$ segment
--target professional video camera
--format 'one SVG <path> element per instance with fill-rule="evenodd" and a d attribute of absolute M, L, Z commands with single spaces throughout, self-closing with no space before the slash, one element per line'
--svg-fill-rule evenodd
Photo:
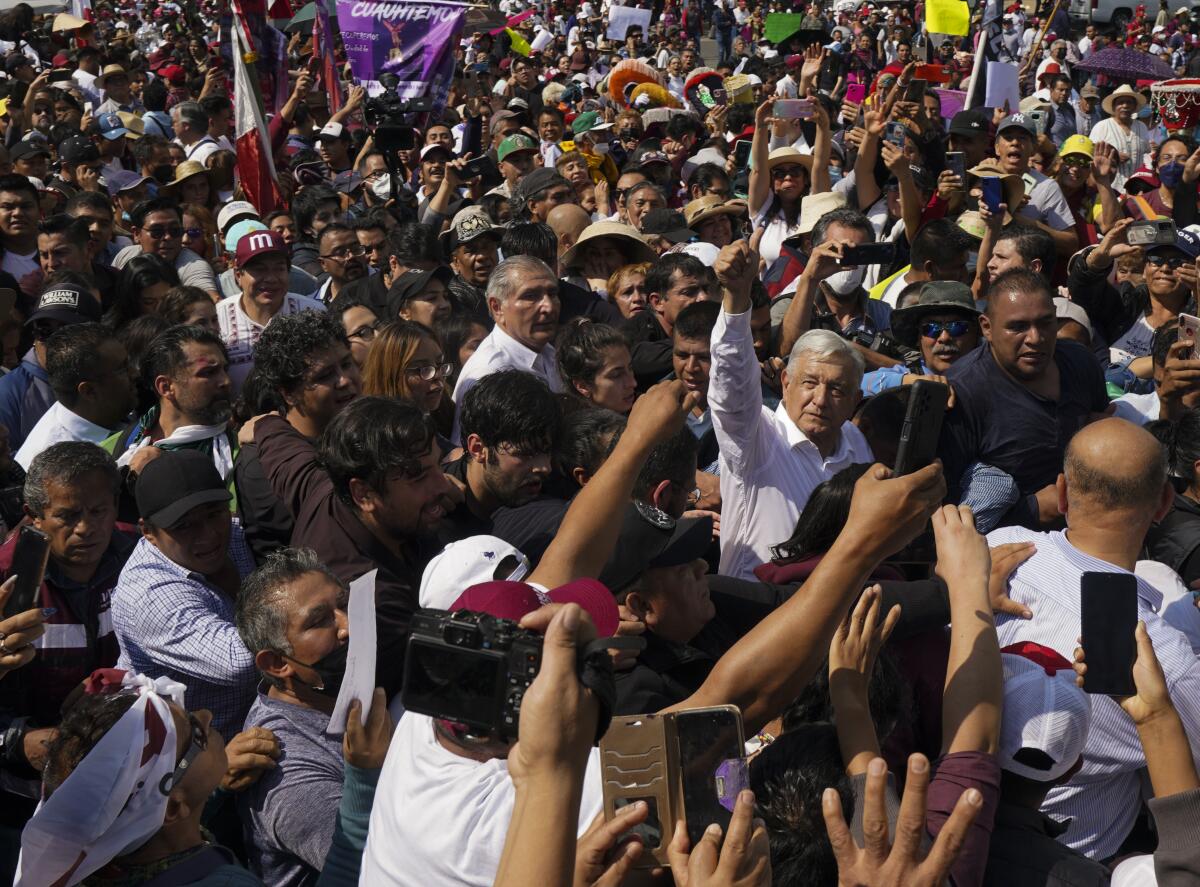
<path fill-rule="evenodd" d="M 405 710 L 466 725 L 471 733 L 511 743 L 517 739 L 520 709 L 524 694 L 536 677 L 541 665 L 543 635 L 519 627 L 518 623 L 477 612 L 422 609 L 413 616 L 406 654 L 401 700 Z M 601 706 L 596 741 L 606 732 L 615 700 L 615 686 L 607 647 L 629 647 L 628 641 L 643 641 L 639 638 L 601 638 L 580 649 L 576 668 L 580 681 L 593 692 Z"/>

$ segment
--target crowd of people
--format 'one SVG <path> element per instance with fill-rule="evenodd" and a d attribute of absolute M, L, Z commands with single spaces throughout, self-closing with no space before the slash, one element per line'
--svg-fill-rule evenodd
<path fill-rule="evenodd" d="M 23 539 L 45 539 L 49 555 L 31 606 L 5 606 L 0 628 L 0 876 L 20 885 L 638 885 L 1194 885 L 1200 882 L 1200 319 L 1200 155 L 1183 98 L 1166 109 L 1146 80 L 1088 69 L 1095 54 L 1122 46 L 1183 75 L 1200 73 L 1199 28 L 1186 9 L 1138 10 L 1111 29 L 1071 18 L 1068 6 L 978 5 L 965 37 L 929 32 L 927 3 L 642 2 L 651 24 L 618 3 L 502 0 L 453 38 L 454 80 L 428 83 L 428 103 L 382 102 L 354 80 L 340 35 L 322 47 L 318 21 L 275 32 L 286 78 L 267 105 L 273 188 L 248 188 L 242 135 L 256 97 L 237 94 L 229 60 L 230 10 L 221 5 L 94 0 L 84 17 L 38 14 L 23 2 L 0 14 L 0 523 L 0 604 L 20 595 Z M 653 803 L 614 804 L 598 743 L 613 719 L 734 705 L 747 742 L 738 766 L 718 821 L 663 821 Z M 542 663 L 505 723 L 463 722 L 448 700 L 479 689 L 448 680 L 422 714 L 403 705 L 415 621 L 449 611 L 512 621 L 542 639 Z M 1125 581 L 1132 693 L 1089 692 L 1088 592 L 1095 573 Z M 934 460 L 894 473 L 911 394 L 931 382 L 949 387 Z M 980 106 L 983 52 L 1019 69 L 1020 105 Z"/>

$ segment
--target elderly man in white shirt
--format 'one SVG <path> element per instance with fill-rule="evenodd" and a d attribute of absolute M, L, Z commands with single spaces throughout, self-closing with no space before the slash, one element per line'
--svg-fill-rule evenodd
<path fill-rule="evenodd" d="M 743 241 L 724 247 L 714 267 L 724 287 L 723 308 L 712 334 L 708 401 L 720 450 L 720 482 L 722 499 L 721 574 L 753 580 L 753 568 L 770 559 L 772 547 L 790 537 L 800 513 L 815 487 L 852 463 L 874 461 L 865 436 L 849 421 L 859 400 L 864 361 L 854 347 L 832 331 L 814 330 L 802 335 L 792 349 L 783 377 L 783 400 L 775 411 L 763 407 L 759 366 L 752 341 L 750 285 L 758 269 L 758 255 Z"/>
<path fill-rule="evenodd" d="M 488 307 L 496 325 L 463 367 L 453 393 L 456 409 L 452 441 L 459 443 L 459 411 L 465 393 L 484 377 L 502 369 L 518 369 L 538 375 L 556 393 L 563 392 L 563 384 L 558 371 L 554 347 L 550 344 L 557 332 L 560 307 L 557 278 L 553 270 L 538 258 L 518 254 L 500 263 L 489 278 L 486 294 Z"/>
<path fill-rule="evenodd" d="M 1040 533 L 1016 527 L 998 529 L 988 536 L 989 545 L 1034 542 L 1037 551 L 1011 575 L 1009 597 L 1032 612 L 1031 620 L 999 613 L 996 626 L 1001 647 L 1029 641 L 1052 648 L 1070 661 L 1080 635 L 1081 576 L 1086 572 L 1133 574 L 1147 529 L 1169 511 L 1173 496 L 1162 446 L 1145 430 L 1121 419 L 1109 418 L 1085 427 L 1072 440 L 1066 452 L 1064 472 L 1057 480 L 1059 507 L 1067 522 L 1066 532 Z M 1071 820 L 1061 841 L 1094 859 L 1103 860 L 1114 855 L 1130 832 L 1141 806 L 1142 788 L 1140 773 L 1147 762 L 1133 722 L 1112 698 L 1092 696 L 1092 720 L 1079 771 L 1067 784 L 1051 790 L 1041 810 L 1056 820 Z M 1163 594 L 1139 576 L 1136 589 L 1138 618 L 1145 623 L 1172 697 L 1190 740 L 1194 757 L 1200 752 L 1200 664 L 1185 634 L 1173 627 L 1163 615 Z"/>

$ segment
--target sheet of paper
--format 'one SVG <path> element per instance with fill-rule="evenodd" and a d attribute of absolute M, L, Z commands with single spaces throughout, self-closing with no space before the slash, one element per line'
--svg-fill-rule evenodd
<path fill-rule="evenodd" d="M 984 106 L 992 109 L 1004 107 L 1007 101 L 1009 113 L 1015 113 L 1019 110 L 1020 98 L 1018 79 L 1018 69 L 1016 65 L 1001 62 L 989 61 L 987 67 Z"/>
<path fill-rule="evenodd" d="M 653 10 L 624 6 L 610 6 L 609 11 L 609 23 L 606 35 L 610 40 L 624 41 L 627 29 L 633 26 L 640 26 L 644 38 L 648 33 Z"/>
<path fill-rule="evenodd" d="M 350 704 L 355 698 L 361 703 L 361 721 L 364 726 L 371 706 L 376 677 L 377 640 L 375 611 L 375 585 L 377 570 L 373 570 L 351 582 L 349 591 L 348 620 L 350 638 L 345 675 L 330 720 L 328 731 L 331 735 L 344 733 Z"/>
<path fill-rule="evenodd" d="M 539 30 L 531 44 L 531 50 L 535 52 L 540 52 L 553 43 L 554 37 L 552 33 L 547 30 Z"/>
<path fill-rule="evenodd" d="M 966 36 L 969 32 L 969 24 L 970 12 L 967 3 L 962 0 L 928 0 L 926 7 L 926 30 L 930 33 L 957 36 Z"/>

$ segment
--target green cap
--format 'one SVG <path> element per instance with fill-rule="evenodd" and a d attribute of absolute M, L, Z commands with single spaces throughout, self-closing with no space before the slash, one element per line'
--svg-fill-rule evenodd
<path fill-rule="evenodd" d="M 599 123 L 599 112 L 595 111 L 587 111 L 576 116 L 572 123 L 572 131 L 575 136 L 594 130 L 599 130 L 611 128 L 612 124 L 608 123 Z"/>
<path fill-rule="evenodd" d="M 523 133 L 515 133 L 504 139 L 500 144 L 497 151 L 498 160 L 503 161 L 510 155 L 519 152 L 537 152 L 537 146 L 533 139 Z"/>

